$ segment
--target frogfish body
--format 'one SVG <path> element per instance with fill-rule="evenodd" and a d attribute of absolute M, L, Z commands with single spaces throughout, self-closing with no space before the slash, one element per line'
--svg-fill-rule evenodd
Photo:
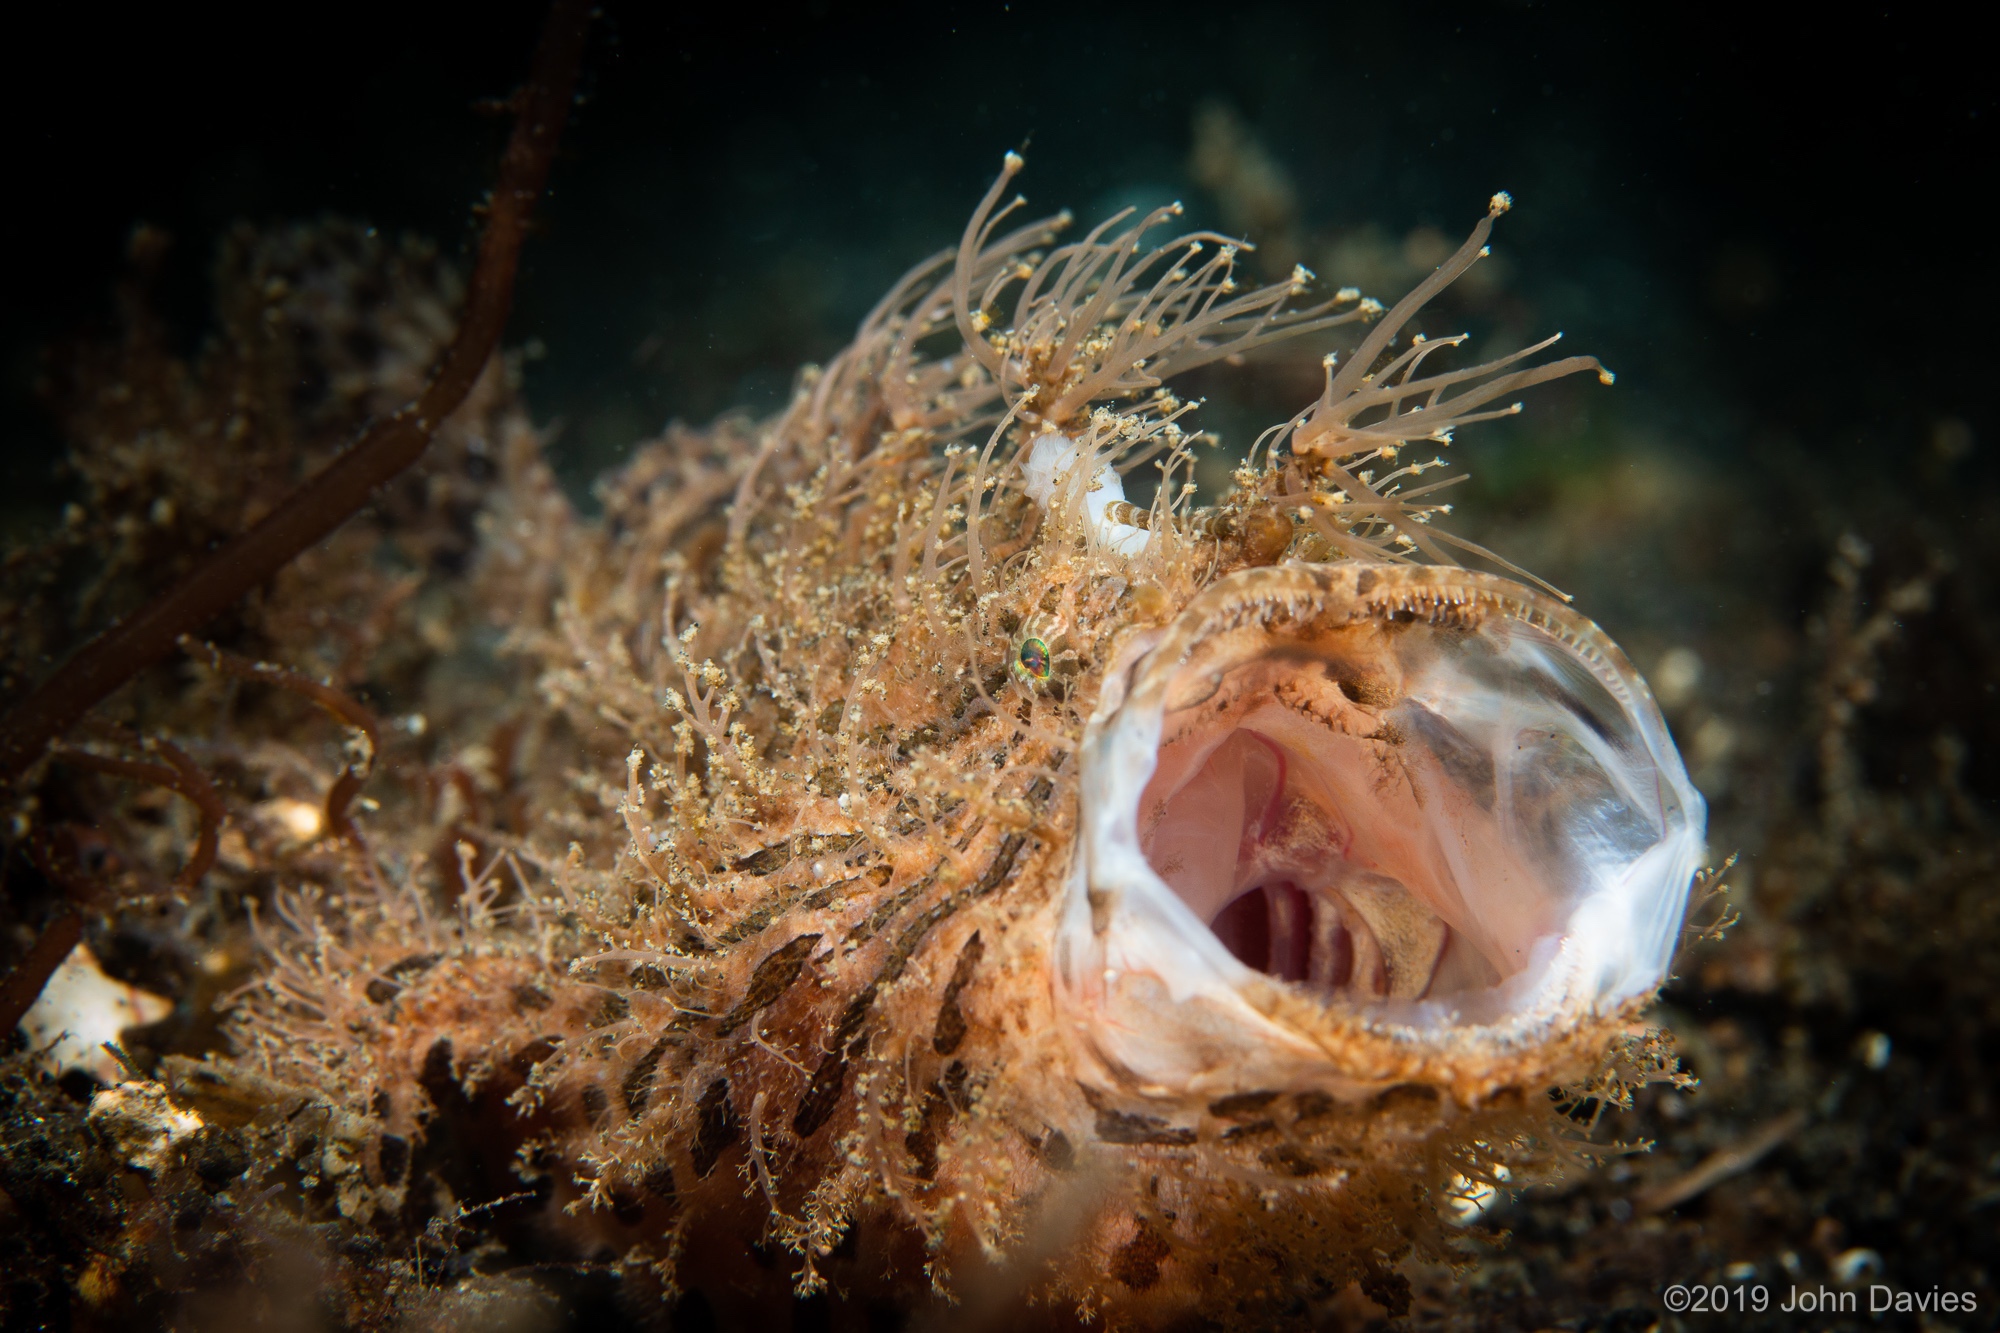
<path fill-rule="evenodd" d="M 566 747 L 509 880 L 476 878 L 452 914 L 390 884 L 289 906 L 262 983 L 237 1013 L 237 1057 L 182 1068 L 183 1088 L 283 1133 L 277 1088 L 320 1100 L 314 1173 L 351 1218 L 400 1210 L 446 1137 L 533 1196 L 538 1229 L 664 1293 L 697 1289 L 726 1323 L 791 1290 L 1098 1316 L 1142 1327 L 1192 1313 L 1244 1326 L 1305 1319 L 1352 1282 L 1394 1310 L 1404 1256 L 1438 1249 L 1455 1202 L 1567 1151 L 1550 1088 L 1617 1088 L 1665 1059 L 1636 1023 L 1667 970 L 1702 847 L 1704 813 L 1644 682 L 1606 635 L 1549 590 L 1456 565 L 1434 489 L 1398 452 L 1517 407 L 1518 391 L 1598 363 L 1538 359 L 1546 344 L 1470 369 L 1432 362 L 1460 340 L 1401 336 L 1419 307 L 1480 258 L 1503 195 L 1452 259 L 1390 311 L 1348 289 L 1312 303 L 1310 279 L 1239 289 L 1236 242 L 1201 232 L 1152 243 L 1178 209 L 1114 218 L 1071 240 L 1065 215 L 1009 226 L 1013 154 L 956 246 L 915 268 L 775 418 L 657 447 L 608 484 L 602 520 L 541 511 L 565 535 L 521 586 L 548 604 L 515 638 L 540 671 L 544 746 Z M 1258 442 L 1218 505 L 1196 509 L 1180 373 L 1341 325 L 1363 336 L 1328 368 L 1321 398 Z M 1161 480 L 1148 506 L 1125 499 L 1125 478 L 1149 464 Z"/>

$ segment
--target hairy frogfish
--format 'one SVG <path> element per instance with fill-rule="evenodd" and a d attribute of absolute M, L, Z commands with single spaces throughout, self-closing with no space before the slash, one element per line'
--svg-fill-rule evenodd
<path fill-rule="evenodd" d="M 1560 594 L 1442 527 L 1442 485 L 1404 453 L 1518 408 L 1521 390 L 1600 365 L 1543 356 L 1553 339 L 1471 367 L 1448 368 L 1460 340 L 1409 333 L 1417 311 L 1482 258 L 1503 194 L 1456 252 L 1392 309 L 1313 279 L 1238 285 L 1239 243 L 1202 231 L 1167 239 L 1178 205 L 1072 232 L 1068 215 L 1023 220 L 1012 153 L 956 244 L 913 268 L 774 417 L 675 436 L 605 482 L 600 518 L 543 505 L 544 558 L 520 554 L 508 596 L 547 608 L 512 645 L 535 662 L 543 755 L 530 826 L 495 872 L 467 864 L 459 901 L 443 910 L 378 866 L 339 894 L 293 894 L 263 928 L 270 959 L 235 1014 L 236 1055 L 177 1066 L 182 1096 L 241 1113 L 312 1160 L 309 1183 L 356 1220 L 400 1208 L 444 1143 L 527 1193 L 550 1243 L 615 1263 L 659 1298 L 697 1289 L 723 1323 L 750 1322 L 760 1300 L 816 1292 L 1148 1326 L 1194 1316 L 1242 1326 L 1305 1318 L 1352 1283 L 1394 1311 L 1407 1257 L 1443 1252 L 1454 1207 L 1577 1151 L 1563 1107 L 1658 1076 L 1673 1060 L 1641 1016 L 1666 974 L 1703 849 L 1704 810 L 1646 685 L 1617 646 Z M 1319 398 L 1257 440 L 1214 505 L 1196 506 L 1194 431 L 1175 377 L 1338 327 Z M 322 1104 L 311 1137 L 275 1110 L 300 1091 Z M 1129 476 L 1159 479 L 1146 504 L 1125 498 Z"/>

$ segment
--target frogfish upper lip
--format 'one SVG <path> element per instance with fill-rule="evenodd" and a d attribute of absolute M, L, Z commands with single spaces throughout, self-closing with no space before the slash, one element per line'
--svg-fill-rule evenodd
<path fill-rule="evenodd" d="M 1135 659 L 1110 673 L 1084 742 L 1079 843 L 1058 934 L 1056 988 L 1065 1015 L 1110 1077 L 1132 1088 L 1202 1097 L 1246 1086 L 1312 1086 L 1358 1093 L 1390 1081 L 1427 1080 L 1473 1099 L 1500 1086 L 1562 1075 L 1664 979 L 1703 846 L 1705 811 L 1646 686 L 1620 650 L 1590 620 L 1510 580 L 1455 568 L 1351 562 L 1244 570 L 1207 589 Z"/>

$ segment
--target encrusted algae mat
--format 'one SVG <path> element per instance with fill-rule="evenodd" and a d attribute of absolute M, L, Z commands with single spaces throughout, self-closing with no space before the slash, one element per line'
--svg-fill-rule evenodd
<path fill-rule="evenodd" d="M 553 488 L 501 384 L 447 432 L 445 456 L 498 475 L 473 513 L 420 494 L 408 519 L 349 534 L 287 580 L 345 574 L 378 618 L 359 649 L 296 581 L 255 613 L 249 646 L 270 659 L 342 672 L 384 659 L 403 711 L 382 730 L 423 759 L 387 762 L 349 839 L 310 826 L 330 728 L 268 703 L 260 716 L 204 678 L 142 719 L 148 728 L 228 734 L 207 758 L 253 795 L 216 873 L 265 903 L 225 1056 L 164 1066 L 177 1097 L 254 1147 L 252 1170 L 307 1214 L 383 1235 L 516 1188 L 538 1245 L 620 1264 L 630 1288 L 695 1289 L 735 1323 L 795 1289 L 914 1302 L 930 1292 L 1152 1325 L 1190 1311 L 1242 1324 L 1306 1318 L 1352 1282 L 1395 1310 L 1412 1247 L 1442 1253 L 1440 1209 L 1576 1159 L 1567 1108 L 1672 1074 L 1672 1057 L 1633 1021 L 1665 972 L 1700 835 L 1700 811 L 1642 681 L 1594 626 L 1526 585 L 1452 568 L 1427 463 L 1398 463 L 1400 449 L 1512 409 L 1516 391 L 1596 364 L 1516 356 L 1459 371 L 1429 363 L 1456 340 L 1396 340 L 1420 305 L 1479 259 L 1502 195 L 1466 245 L 1393 311 L 1344 290 L 1314 305 L 1310 277 L 1239 291 L 1233 243 L 1204 233 L 1153 246 L 1172 209 L 1068 239 L 1066 217 L 1002 228 L 1012 158 L 957 247 L 914 269 L 775 419 L 670 435 L 603 484 L 601 517 L 579 517 Z M 1321 400 L 1259 441 L 1221 505 L 1192 509 L 1190 414 L 1169 376 L 1347 323 L 1367 335 L 1329 368 Z M 1196 811 L 1223 878 L 1196 885 L 1159 844 L 1180 788 L 1141 791 L 1161 749 L 1158 708 L 1182 709 L 1183 776 L 1227 798 Z M 1321 731 L 1198 707 L 1246 688 L 1190 685 L 1180 668 L 1225 636 L 1228 662 Z M 1507 756 L 1531 732 L 1548 782 L 1529 798 Z M 1121 475 L 1151 464 L 1161 479 L 1150 507 L 1125 502 Z M 461 534 L 455 565 L 410 555 L 439 530 Z M 1546 710 L 1528 731 L 1494 730 L 1519 699 Z"/>

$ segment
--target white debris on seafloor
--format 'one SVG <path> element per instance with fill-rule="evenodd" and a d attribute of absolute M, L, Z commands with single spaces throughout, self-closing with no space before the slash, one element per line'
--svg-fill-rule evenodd
<path fill-rule="evenodd" d="M 198 1114 L 175 1105 L 162 1084 L 151 1080 L 120 1083 L 99 1091 L 92 1099 L 86 1118 L 108 1139 L 115 1152 L 131 1166 L 157 1174 L 169 1163 L 174 1145 L 205 1127 L 205 1123 Z"/>
<path fill-rule="evenodd" d="M 103 1043 L 117 1042 L 125 1029 L 157 1022 L 172 1011 L 172 1001 L 107 976 L 86 944 L 78 944 L 54 972 L 37 1000 L 20 1022 L 29 1044 L 45 1066 L 58 1075 L 80 1069 L 106 1084 L 117 1083 L 124 1071 Z"/>
<path fill-rule="evenodd" d="M 1505 1182 L 1511 1179 L 1511 1172 L 1504 1164 L 1493 1167 L 1493 1180 L 1475 1180 L 1463 1174 L 1454 1174 L 1447 1185 L 1441 1211 L 1447 1223 L 1459 1227 L 1469 1227 L 1487 1213 L 1500 1199 L 1500 1190 L 1495 1182 Z"/>

